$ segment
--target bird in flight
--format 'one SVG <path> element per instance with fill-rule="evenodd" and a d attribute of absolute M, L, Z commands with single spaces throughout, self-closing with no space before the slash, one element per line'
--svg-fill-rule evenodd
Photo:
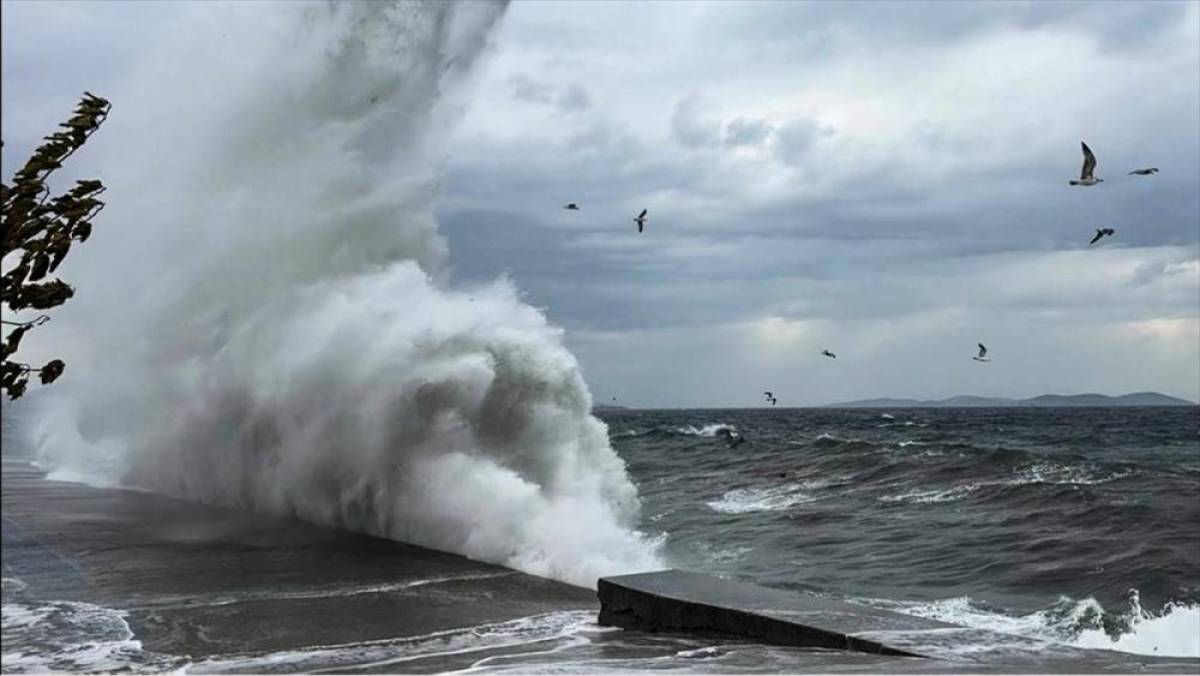
<path fill-rule="evenodd" d="M 991 360 L 986 357 L 987 352 L 987 348 L 982 343 L 978 343 L 979 351 L 978 355 L 972 358 L 973 360 L 983 362 L 988 362 Z"/>
<path fill-rule="evenodd" d="M 1104 228 L 1102 229 L 1096 229 L 1096 233 L 1094 237 L 1090 240 L 1089 245 L 1094 244 L 1098 241 L 1105 236 L 1111 236 L 1115 234 L 1115 230 L 1111 228 Z"/>
<path fill-rule="evenodd" d="M 645 224 L 648 211 L 647 209 L 643 209 L 641 213 L 637 217 L 633 219 L 637 224 L 639 233 L 643 232 Z"/>
<path fill-rule="evenodd" d="M 1158 168 L 1150 167 L 1152 168 L 1147 168 L 1139 169 L 1129 172 L 1130 175 L 1152 175 L 1158 172 Z"/>
<path fill-rule="evenodd" d="M 821 355 L 831 358 L 836 359 L 836 355 L 830 351 L 826 349 L 825 349 L 821 351 Z"/>
<path fill-rule="evenodd" d="M 568 210 L 580 210 L 580 207 L 575 203 L 569 203 L 563 207 L 563 209 Z"/>
<path fill-rule="evenodd" d="M 1094 172 L 1097 162 L 1093 153 L 1086 143 L 1080 142 L 1084 156 L 1080 179 L 1068 181 L 1070 185 L 1091 186 L 1103 181 L 1103 179 L 1094 178 Z"/>
<path fill-rule="evenodd" d="M 765 391 L 764 393 L 766 401 L 770 402 L 772 406 L 775 406 L 777 399 L 773 394 L 773 393 L 769 391 Z"/>

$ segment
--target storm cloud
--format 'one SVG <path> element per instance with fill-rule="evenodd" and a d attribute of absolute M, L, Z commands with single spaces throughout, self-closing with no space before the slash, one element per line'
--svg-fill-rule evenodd
<path fill-rule="evenodd" d="M 756 405 L 763 388 L 778 392 L 781 405 L 812 405 L 869 396 L 940 397 L 963 393 L 1000 396 L 1153 390 L 1200 400 L 1200 2 L 1126 3 L 595 3 L 517 2 L 496 34 L 448 154 L 438 220 L 449 243 L 454 285 L 507 276 L 565 332 L 597 397 L 643 406 Z M 82 88 L 103 93 L 137 57 L 137 44 L 172 12 L 160 5 L 4 3 L 4 172 L 65 114 Z M 1083 190 L 1066 185 L 1079 172 L 1081 139 L 1096 151 L 1104 184 Z M 969 360 L 977 341 L 987 342 L 995 361 L 983 368 Z M 1087 241 L 1098 227 L 1114 227 L 1117 235 L 1089 248 Z M 631 218 L 644 207 L 651 213 L 647 231 L 639 236 Z M 1153 178 L 1126 175 L 1142 165 L 1161 168 Z M 64 46 L 52 56 L 38 46 L 48 39 Z M 823 347 L 839 353 L 837 363 L 819 358 Z"/>

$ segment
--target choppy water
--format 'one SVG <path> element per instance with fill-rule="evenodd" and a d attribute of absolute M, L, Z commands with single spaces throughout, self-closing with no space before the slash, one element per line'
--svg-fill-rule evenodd
<path fill-rule="evenodd" d="M 968 625 L 1130 652 L 1200 656 L 1200 416 L 1196 407 L 1119 409 L 996 409 L 603 411 L 614 446 L 628 464 L 643 500 L 642 529 L 665 536 L 667 558 L 678 566 L 704 570 L 780 588 L 816 591 Z M 747 438 L 732 449 L 718 431 L 725 426 Z"/>
<path fill-rule="evenodd" d="M 661 542 L 669 564 L 786 589 L 806 590 L 1026 638 L 1010 646 L 953 640 L 940 661 L 911 664 L 859 654 L 775 648 L 743 642 L 626 632 L 597 626 L 592 612 L 568 611 L 405 638 L 199 660 L 144 651 L 121 609 L 30 596 L 23 583 L 4 574 L 3 671 L 272 672 L 331 670 L 378 672 L 492 671 L 621 672 L 649 670 L 721 673 L 820 671 L 974 671 L 1012 655 L 1052 672 L 1074 663 L 1070 647 L 1105 648 L 1140 655 L 1199 657 L 1200 646 L 1200 410 L 1170 409 L 602 411 L 615 449 L 626 462 L 643 500 L 641 530 Z M 719 431 L 724 426 L 747 439 L 731 449 Z M 1195 661 L 1178 665 L 1192 672 Z"/>

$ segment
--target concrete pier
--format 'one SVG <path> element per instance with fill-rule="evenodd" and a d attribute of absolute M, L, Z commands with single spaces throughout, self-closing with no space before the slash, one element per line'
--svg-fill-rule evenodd
<path fill-rule="evenodd" d="M 850 650 L 877 654 L 918 657 L 922 655 L 859 636 L 867 632 L 905 632 L 953 629 L 955 625 L 837 601 L 812 595 L 791 593 L 679 570 L 601 578 L 598 587 L 601 609 L 599 619 L 601 624 L 648 631 L 672 631 L 741 638 L 776 645 Z"/>

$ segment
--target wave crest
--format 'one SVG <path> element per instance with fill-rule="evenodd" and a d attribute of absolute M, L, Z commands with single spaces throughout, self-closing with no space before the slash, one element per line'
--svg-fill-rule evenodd
<path fill-rule="evenodd" d="M 131 237 L 157 254 L 126 270 L 78 270 L 81 295 L 61 324 L 114 327 L 83 344 L 62 345 L 74 373 L 41 414 L 41 460 L 53 475 L 143 487 L 192 499 L 301 518 L 387 536 L 589 586 L 601 575 L 659 567 L 656 545 L 634 530 L 639 499 L 599 420 L 591 416 L 591 396 L 559 331 L 504 281 L 461 293 L 446 288 L 445 247 L 433 219 L 441 138 L 504 4 L 362 2 L 321 5 L 199 5 L 182 36 L 177 34 L 122 104 L 145 124 L 118 126 L 111 156 L 109 221 L 124 224 L 96 239 Z M 190 92 L 192 80 L 219 84 L 219 92 Z M 157 167 L 160 147 L 172 147 L 170 169 Z M 189 131 L 164 128 L 163 119 L 181 119 Z M 139 134 L 171 134 L 156 145 Z M 231 33 L 220 40 L 205 30 Z"/>

